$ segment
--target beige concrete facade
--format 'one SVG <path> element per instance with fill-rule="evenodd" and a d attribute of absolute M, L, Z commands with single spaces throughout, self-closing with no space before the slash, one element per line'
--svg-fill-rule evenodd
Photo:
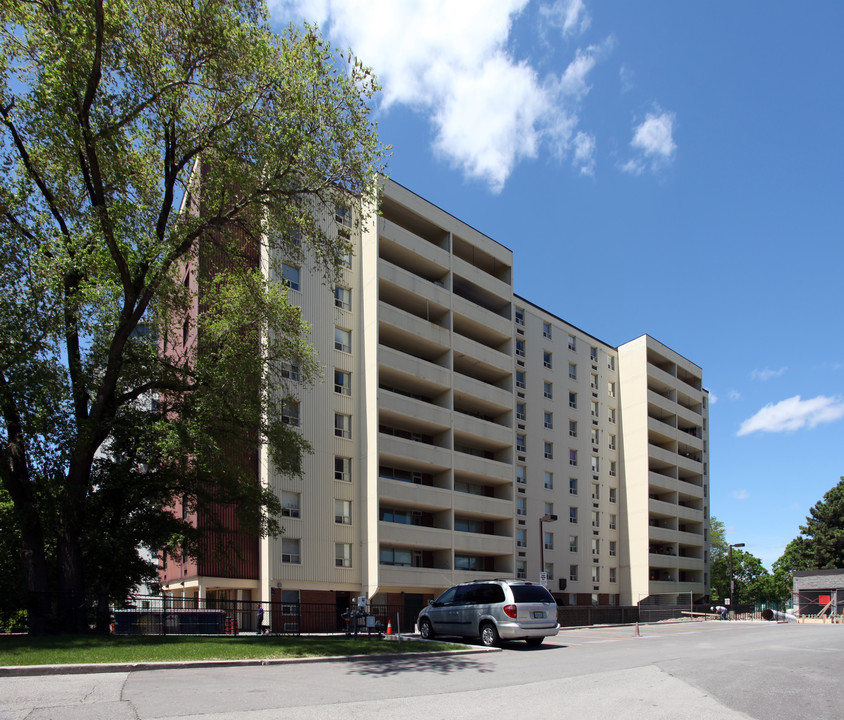
<path fill-rule="evenodd" d="M 708 525 L 706 397 L 699 368 L 648 337 L 614 348 L 513 293 L 513 252 L 394 182 L 383 181 L 380 214 L 354 233 L 355 252 L 337 290 L 303 267 L 289 298 L 301 307 L 323 368 L 324 382 L 299 390 L 298 424 L 315 451 L 305 458 L 302 478 L 278 477 L 262 455 L 261 480 L 275 489 L 285 505 L 284 536 L 261 541 L 258 590 L 248 581 L 241 586 L 266 603 L 281 592 L 338 598 L 408 595 L 422 601 L 455 583 L 477 578 L 516 577 L 539 580 L 543 560 L 548 586 L 563 604 L 613 604 L 635 602 L 648 593 L 691 591 L 705 596 L 708 571 L 705 529 Z M 653 553 L 656 543 L 673 549 L 674 555 Z M 345 219 L 325 218 L 343 233 Z"/>
<path fill-rule="evenodd" d="M 624 508 L 623 571 L 633 604 L 650 595 L 690 592 L 697 598 L 709 592 L 709 511 L 708 392 L 702 388 L 702 373 L 699 367 L 649 336 L 643 336 L 621 346 L 618 352 L 622 427 L 621 442 L 623 477 L 622 503 Z"/>

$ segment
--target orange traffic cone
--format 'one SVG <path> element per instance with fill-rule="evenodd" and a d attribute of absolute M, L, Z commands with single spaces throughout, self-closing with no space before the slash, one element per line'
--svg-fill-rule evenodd
<path fill-rule="evenodd" d="M 391 623 L 388 619 L 388 623 L 386 633 L 387 636 L 392 635 L 392 632 Z"/>

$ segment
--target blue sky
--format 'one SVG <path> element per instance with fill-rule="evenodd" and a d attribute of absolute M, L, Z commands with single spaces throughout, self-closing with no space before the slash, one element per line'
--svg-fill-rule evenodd
<path fill-rule="evenodd" d="M 841 317 L 844 245 L 844 3 L 831 0 L 812 2 L 646 2 L 570 0 L 308 0 L 270 3 L 276 23 L 311 19 L 338 46 L 352 49 L 375 70 L 384 88 L 376 111 L 382 141 L 393 146 L 390 177 L 515 251 L 515 291 L 613 346 L 648 333 L 700 365 L 710 393 L 711 513 L 726 523 L 729 542 L 742 542 L 770 568 L 812 507 L 844 474 L 844 336 Z"/>

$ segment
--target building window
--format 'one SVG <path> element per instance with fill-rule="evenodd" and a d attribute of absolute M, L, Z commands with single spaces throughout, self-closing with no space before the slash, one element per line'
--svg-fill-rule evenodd
<path fill-rule="evenodd" d="M 282 268 L 282 282 L 289 288 L 296 291 L 300 290 L 300 272 L 299 268 L 283 263 Z"/>
<path fill-rule="evenodd" d="M 525 312 L 523 308 L 515 307 L 515 321 L 517 325 L 525 326 Z"/>
<path fill-rule="evenodd" d="M 569 394 L 569 407 L 572 408 L 577 408 L 577 393 L 575 392 L 570 391 Z"/>
<path fill-rule="evenodd" d="M 578 579 L 578 565 L 574 564 L 570 565 L 569 572 L 569 580 L 575 583 Z"/>
<path fill-rule="evenodd" d="M 521 465 L 516 465 L 516 482 L 520 484 L 526 484 L 526 467 Z"/>
<path fill-rule="evenodd" d="M 517 419 L 522 421 L 526 420 L 526 404 L 522 402 L 518 402 L 516 405 L 516 415 Z"/>
<path fill-rule="evenodd" d="M 544 541 L 544 549 L 549 550 L 553 550 L 554 547 L 553 534 L 552 532 L 544 532 L 543 543 Z"/>
<path fill-rule="evenodd" d="M 524 339 L 516 338 L 516 355 L 520 357 L 525 357 L 526 354 L 525 349 L 526 345 Z"/>
<path fill-rule="evenodd" d="M 391 548 L 387 547 L 379 549 L 379 564 L 383 565 L 407 567 L 412 566 L 412 551 L 408 549 Z"/>
<path fill-rule="evenodd" d="M 616 518 L 618 517 L 614 514 L 609 515 L 609 528 L 614 530 L 615 529 L 616 529 L 617 522 Z"/>
<path fill-rule="evenodd" d="M 616 546 L 616 541 L 609 541 L 609 555 L 614 557 L 617 553 L 616 549 L 617 545 Z"/>
<path fill-rule="evenodd" d="M 553 502 L 545 502 L 544 505 L 544 514 L 549 515 L 553 515 L 554 513 L 554 507 Z"/>
<path fill-rule="evenodd" d="M 576 349 L 576 339 L 574 335 L 569 334 L 568 337 L 568 347 L 570 350 L 575 351 Z"/>
<path fill-rule="evenodd" d="M 609 434 L 609 449 L 614 450 L 616 449 L 616 436 L 611 434 L 610 436 Z"/>
<path fill-rule="evenodd" d="M 547 580 L 554 580 L 554 567 L 552 562 L 546 562 L 545 565 L 544 570 L 546 574 Z"/>
<path fill-rule="evenodd" d="M 597 528 L 601 527 L 600 526 L 600 513 L 597 511 L 593 511 L 592 514 L 592 527 Z"/>
<path fill-rule="evenodd" d="M 282 403 L 282 423 L 297 427 L 300 425 L 300 409 L 299 404 L 296 400 L 286 399 Z"/>
<path fill-rule="evenodd" d="M 573 535 L 569 535 L 569 546 L 570 552 L 578 552 L 578 537 Z"/>
<path fill-rule="evenodd" d="M 552 338 L 552 328 L 550 322 L 543 322 L 543 336 L 546 338 Z"/>
<path fill-rule="evenodd" d="M 591 414 L 593 418 L 599 418 L 599 406 L 597 401 L 591 401 Z"/>
<path fill-rule="evenodd" d="M 544 414 L 544 427 L 548 429 L 553 429 L 553 413 L 546 411 Z"/>
<path fill-rule="evenodd" d="M 350 568 L 352 565 L 351 553 L 352 547 L 350 543 L 335 543 L 335 566 L 338 567 Z"/>
<path fill-rule="evenodd" d="M 300 370 L 298 365 L 289 363 L 284 363 L 281 370 L 281 374 L 283 378 L 295 381 L 299 381 L 300 377 Z"/>
<path fill-rule="evenodd" d="M 481 556 L 461 555 L 454 554 L 454 566 L 455 570 L 483 571 L 485 568 L 485 558 Z"/>
<path fill-rule="evenodd" d="M 616 492 L 617 492 L 616 488 L 609 488 L 609 502 L 614 503 L 616 502 Z"/>
<path fill-rule="evenodd" d="M 596 456 L 592 456 L 591 459 L 591 464 L 592 472 L 594 473 L 598 473 L 599 471 L 599 458 Z"/>
<path fill-rule="evenodd" d="M 552 383 L 545 381 L 543 388 L 544 397 L 548 399 L 553 399 L 553 392 Z"/>
<path fill-rule="evenodd" d="M 190 317 L 186 317 L 183 323 L 182 330 L 182 347 L 187 346 L 190 334 Z"/>
<path fill-rule="evenodd" d="M 351 458 L 338 456 L 335 456 L 334 467 L 334 476 L 335 480 L 349 482 L 351 481 Z"/>
<path fill-rule="evenodd" d="M 615 397 L 616 395 L 616 386 L 614 382 L 608 382 L 608 396 L 611 397 Z"/>
<path fill-rule="evenodd" d="M 552 369 L 552 353 L 546 350 L 547 351 L 543 351 L 543 364 L 545 368 Z"/>
<path fill-rule="evenodd" d="M 334 290 L 334 302 L 336 307 L 347 310 L 351 310 L 351 289 L 339 285 L 335 285 Z"/>
<path fill-rule="evenodd" d="M 335 370 L 334 377 L 334 389 L 336 393 L 349 396 L 351 395 L 351 373 L 339 370 Z"/>
<path fill-rule="evenodd" d="M 335 437 L 339 437 L 349 439 L 351 438 L 351 416 L 349 415 L 339 413 L 335 413 L 334 430 Z"/>
<path fill-rule="evenodd" d="M 615 357 L 613 356 L 608 356 L 608 369 L 613 370 L 615 370 Z"/>
<path fill-rule="evenodd" d="M 596 363 L 598 358 L 598 351 L 597 347 L 591 345 L 590 350 L 590 357 L 591 361 Z"/>
<path fill-rule="evenodd" d="M 297 564 L 301 564 L 300 545 L 300 540 L 292 538 L 282 538 L 282 563 Z"/>
<path fill-rule="evenodd" d="M 598 445 L 599 443 L 599 430 L 596 428 L 592 428 L 591 433 L 591 441 L 593 445 Z"/>
<path fill-rule="evenodd" d="M 523 434 L 516 434 L 516 446 L 517 452 L 526 452 L 526 436 Z"/>
<path fill-rule="evenodd" d="M 616 578 L 616 569 L 617 568 L 613 567 L 609 569 L 609 582 L 614 583 L 617 581 Z"/>
<path fill-rule="evenodd" d="M 516 497 L 516 514 L 522 516 L 526 516 L 526 499 L 523 497 Z"/>
<path fill-rule="evenodd" d="M 600 566 L 593 565 L 591 569 L 592 571 L 591 576 L 592 574 L 592 583 L 600 583 Z"/>
<path fill-rule="evenodd" d="M 335 499 L 335 523 L 339 524 L 350 525 L 352 524 L 351 513 L 351 502 L 346 500 L 339 500 Z"/>
<path fill-rule="evenodd" d="M 544 485 L 545 489 L 553 489 L 553 472 L 545 471 L 544 476 Z"/>
<path fill-rule="evenodd" d="M 593 390 L 597 391 L 598 389 L 598 375 L 594 373 L 592 373 L 590 377 L 591 377 L 590 382 L 590 386 Z"/>
<path fill-rule="evenodd" d="M 610 461 L 610 466 L 609 475 L 613 477 L 617 476 L 617 465 L 616 461 Z"/>
<path fill-rule="evenodd" d="M 351 227 L 351 211 L 349 207 L 339 203 L 335 208 L 335 220 L 337 224 L 349 228 Z"/>
<path fill-rule="evenodd" d="M 544 455 L 545 459 L 553 459 L 553 443 L 549 442 L 544 442 Z"/>
<path fill-rule="evenodd" d="M 569 461 L 571 466 L 577 466 L 577 450 L 570 450 L 569 455 Z"/>
<path fill-rule="evenodd" d="M 516 535 L 516 547 L 526 547 L 526 530 L 519 528 Z"/>
<path fill-rule="evenodd" d="M 282 503 L 282 517 L 300 518 L 300 493 L 283 491 L 281 499 Z"/>
<path fill-rule="evenodd" d="M 608 416 L 609 422 L 614 423 L 616 422 L 616 411 L 614 408 L 610 408 L 609 411 Z"/>
<path fill-rule="evenodd" d="M 518 388 L 525 389 L 526 387 L 526 379 L 525 372 L 517 369 L 516 374 L 516 385 Z"/>
<path fill-rule="evenodd" d="M 596 538 L 592 538 L 592 555 L 600 555 L 600 539 Z"/>
<path fill-rule="evenodd" d="M 592 494 L 591 496 L 593 500 L 600 500 L 600 485 L 596 483 L 592 483 Z"/>
<path fill-rule="evenodd" d="M 577 422 L 575 421 L 570 420 L 569 423 L 569 435 L 572 437 L 577 437 Z"/>
<path fill-rule="evenodd" d="M 335 328 L 334 349 L 347 353 L 351 353 L 351 331 L 336 327 Z"/>
<path fill-rule="evenodd" d="M 571 524 L 577 524 L 578 520 L 578 511 L 577 507 L 570 507 L 569 519 Z"/>
<path fill-rule="evenodd" d="M 516 560 L 516 575 L 517 579 L 526 579 L 527 577 L 526 561 L 522 560 Z"/>
<path fill-rule="evenodd" d="M 578 483 L 577 478 L 570 478 L 569 483 L 569 488 L 570 494 L 574 495 L 578 495 Z"/>
<path fill-rule="evenodd" d="M 576 369 L 577 367 L 575 363 L 569 363 L 569 369 L 568 373 L 570 379 L 575 380 L 577 379 L 577 374 Z"/>

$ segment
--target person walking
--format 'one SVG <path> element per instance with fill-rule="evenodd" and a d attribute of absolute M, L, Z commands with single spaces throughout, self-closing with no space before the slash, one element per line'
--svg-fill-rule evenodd
<path fill-rule="evenodd" d="M 262 636 L 265 632 L 265 628 L 263 623 L 264 617 L 264 611 L 263 606 L 259 604 L 257 611 L 257 621 L 258 629 L 257 634 Z"/>

